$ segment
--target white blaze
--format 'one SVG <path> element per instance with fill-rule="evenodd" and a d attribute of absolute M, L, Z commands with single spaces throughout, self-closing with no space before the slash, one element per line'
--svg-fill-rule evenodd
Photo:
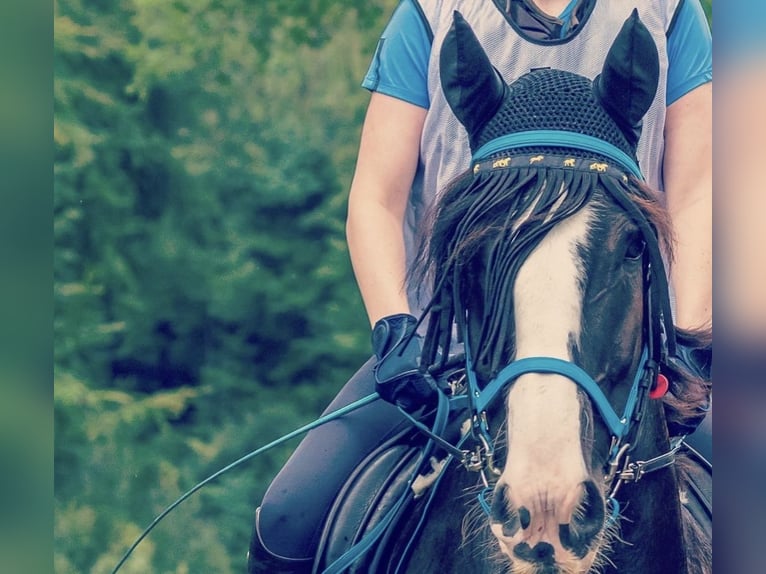
<path fill-rule="evenodd" d="M 532 543 L 531 535 L 541 535 L 569 521 L 570 515 L 582 492 L 580 485 L 588 476 L 580 443 L 580 406 L 575 383 L 560 375 L 531 373 L 519 377 L 511 388 L 508 397 L 508 459 L 501 481 L 509 484 L 513 505 L 526 507 L 532 514 L 532 527 L 520 535 Z M 514 288 L 514 301 L 517 359 L 535 356 L 543 356 L 571 360 L 569 349 L 570 337 L 579 340 L 583 296 L 579 283 L 582 272 L 576 246 L 585 243 L 591 211 L 585 208 L 554 227 L 530 255 L 520 270 Z"/>

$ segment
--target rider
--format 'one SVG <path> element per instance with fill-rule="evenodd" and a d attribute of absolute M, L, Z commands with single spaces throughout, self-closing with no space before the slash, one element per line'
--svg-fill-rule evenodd
<path fill-rule="evenodd" d="M 347 235 L 353 267 L 373 330 L 373 356 L 344 387 L 327 410 L 331 411 L 377 390 L 386 400 L 414 410 L 436 392 L 417 374 L 418 336 L 410 337 L 425 302 L 414 289 L 404 290 L 406 270 L 414 255 L 419 222 L 440 189 L 469 166 L 470 154 L 467 138 L 445 102 L 438 79 L 439 47 L 451 24 L 453 8 L 459 8 L 506 81 L 511 81 L 531 68 L 549 66 L 593 77 L 599 72 L 609 45 L 634 6 L 601 0 L 517 0 L 462 3 L 456 1 L 402 0 L 384 31 L 363 84 L 372 93 L 362 133 L 360 148 L 349 200 Z M 644 122 L 637 155 L 647 184 L 665 192 L 677 239 L 676 259 L 670 275 L 676 293 L 675 322 L 682 329 L 709 328 L 711 324 L 711 207 L 712 201 L 711 144 L 712 59 L 710 34 L 699 0 L 645 0 L 636 2 L 641 18 L 654 37 L 662 62 L 659 92 Z M 405 422 L 390 402 L 378 401 L 309 433 L 270 486 L 257 512 L 249 560 L 250 573 L 310 572 L 323 519 L 346 477 L 362 458 Z"/>

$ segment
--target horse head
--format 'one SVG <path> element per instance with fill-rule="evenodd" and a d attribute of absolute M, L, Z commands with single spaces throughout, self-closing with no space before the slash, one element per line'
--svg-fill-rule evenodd
<path fill-rule="evenodd" d="M 436 208 L 426 259 L 435 279 L 434 297 L 423 359 L 430 363 L 447 354 L 454 322 L 466 348 L 476 421 L 493 408 L 505 416 L 505 458 L 496 478 L 490 516 L 491 529 L 514 573 L 580 573 L 589 571 L 606 553 L 615 506 L 615 470 L 627 457 L 654 456 L 669 445 L 661 402 L 649 397 L 662 395 L 660 370 L 674 341 L 662 254 L 669 256 L 669 226 L 655 194 L 643 184 L 635 157 L 642 119 L 655 97 L 659 65 L 655 43 L 635 11 L 617 35 L 596 80 L 555 69 L 535 69 L 508 85 L 493 67 L 468 24 L 457 11 L 440 56 L 442 86 L 448 104 L 467 131 L 473 155 L 472 169 L 446 191 Z M 477 434 L 488 430 L 475 422 Z"/>

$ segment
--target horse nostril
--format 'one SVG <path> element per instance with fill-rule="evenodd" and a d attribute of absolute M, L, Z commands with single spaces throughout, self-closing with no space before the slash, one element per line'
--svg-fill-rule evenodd
<path fill-rule="evenodd" d="M 531 518 L 529 510 L 523 506 L 519 510 L 519 516 L 522 529 L 527 529 L 531 522 Z"/>
<path fill-rule="evenodd" d="M 540 563 L 550 565 L 554 564 L 554 547 L 550 544 L 546 542 L 538 542 L 534 547 L 530 547 L 528 543 L 523 542 L 516 545 L 513 551 L 514 555 L 523 560 L 534 563 Z"/>
<path fill-rule="evenodd" d="M 605 507 L 603 499 L 595 483 L 590 480 L 583 483 L 585 490 L 577 510 L 573 514 L 571 523 L 559 525 L 559 534 L 562 546 L 573 552 L 579 558 L 585 557 L 591 544 L 604 525 Z"/>
<path fill-rule="evenodd" d="M 511 537 L 518 531 L 519 525 L 519 515 L 510 508 L 507 496 L 507 486 L 503 485 L 496 488 L 494 493 L 490 511 L 491 520 L 502 525 L 502 532 L 504 536 Z"/>

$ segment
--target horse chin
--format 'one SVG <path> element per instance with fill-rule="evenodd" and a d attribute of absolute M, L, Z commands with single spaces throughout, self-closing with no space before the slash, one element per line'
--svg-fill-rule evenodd
<path fill-rule="evenodd" d="M 585 574 L 589 570 L 583 570 L 579 567 L 570 568 L 566 565 L 561 565 L 557 564 L 553 565 L 537 565 L 526 563 L 521 564 L 517 567 L 516 563 L 513 563 L 509 572 L 509 574 Z"/>
<path fill-rule="evenodd" d="M 537 564 L 528 562 L 518 559 L 511 559 L 507 574 L 586 574 L 593 571 L 591 569 L 594 563 L 595 556 L 590 558 L 578 559 L 573 557 L 547 564 Z"/>
<path fill-rule="evenodd" d="M 502 527 L 497 524 L 492 524 L 491 529 L 498 542 L 504 559 L 508 563 L 504 574 L 586 574 L 599 570 L 600 543 L 584 556 L 579 558 L 570 552 L 557 545 L 554 560 L 542 562 L 529 562 L 514 555 L 512 549 L 515 545 L 516 541 L 501 534 Z"/>

